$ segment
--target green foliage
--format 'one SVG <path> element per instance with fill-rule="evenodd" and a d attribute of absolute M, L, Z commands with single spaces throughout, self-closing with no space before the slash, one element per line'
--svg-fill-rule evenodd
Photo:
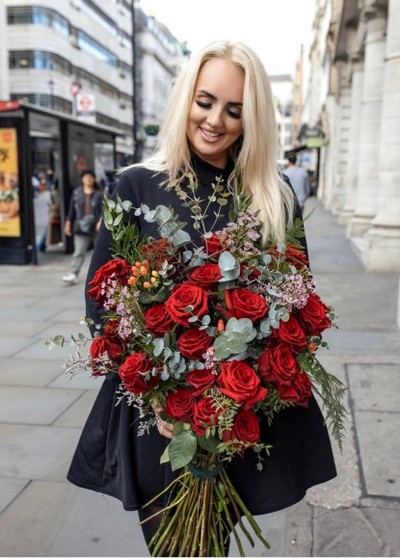
<path fill-rule="evenodd" d="M 192 460 L 196 453 L 197 447 L 197 436 L 191 431 L 187 430 L 183 430 L 174 436 L 168 446 L 168 454 L 172 470 L 174 471 L 188 464 Z"/>
<path fill-rule="evenodd" d="M 323 365 L 318 361 L 313 353 L 307 353 L 303 352 L 297 356 L 297 360 L 303 370 L 308 372 L 313 381 L 313 387 L 316 392 L 322 399 L 322 405 L 326 422 L 338 444 L 341 451 L 343 446 L 343 439 L 348 412 L 343 403 L 343 398 L 347 388 L 337 377 L 327 372 Z"/>

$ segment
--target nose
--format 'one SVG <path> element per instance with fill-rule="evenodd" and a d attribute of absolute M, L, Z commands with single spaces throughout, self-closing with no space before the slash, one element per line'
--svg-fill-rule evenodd
<path fill-rule="evenodd" d="M 222 112 L 219 108 L 215 107 L 208 113 L 207 118 L 207 123 L 211 126 L 215 128 L 221 127 L 223 123 L 223 117 Z"/>

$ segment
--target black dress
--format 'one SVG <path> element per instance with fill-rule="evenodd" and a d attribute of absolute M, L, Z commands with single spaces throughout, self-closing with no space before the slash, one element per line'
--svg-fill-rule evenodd
<path fill-rule="evenodd" d="M 169 441 L 153 429 L 151 433 L 140 436 L 136 435 L 137 415 L 135 409 L 123 402 L 116 406 L 116 392 L 120 381 L 117 373 L 110 373 L 104 381 L 83 430 L 67 476 L 68 480 L 78 486 L 113 496 L 120 500 L 126 510 L 136 510 L 164 489 L 177 473 L 172 473 L 168 464 L 160 465 L 160 457 Z M 290 506 L 301 500 L 309 487 L 328 481 L 336 476 L 336 471 L 329 436 L 319 407 L 315 399 L 311 398 L 309 407 L 293 406 L 279 413 L 270 428 L 264 418 L 261 429 L 263 440 L 272 445 L 270 457 L 265 457 L 263 471 L 256 470 L 257 456 L 251 449 L 242 457 L 235 457 L 227 467 L 227 472 L 243 500 L 254 515 L 274 512 Z M 192 220 L 188 209 L 182 207 L 175 191 L 167 191 L 161 184 L 166 177 L 142 168 L 128 170 L 121 178 L 117 191 L 121 198 L 131 200 L 136 208 L 143 202 L 153 209 L 158 203 L 173 207 L 188 224 L 187 229 L 194 240 L 196 234 L 191 227 Z M 226 180 L 231 170 L 230 165 L 224 170 L 218 169 L 194 156 L 194 163 L 199 181 L 198 194 L 206 202 L 210 192 L 210 186 L 217 176 L 221 176 Z M 110 232 L 102 225 L 90 265 L 87 281 L 91 280 L 96 270 L 111 258 L 110 248 L 111 240 Z M 142 235 L 159 236 L 155 225 L 147 223 L 139 218 L 138 223 Z M 102 311 L 87 297 L 87 314 L 97 323 Z M 217 229 L 221 229 L 228 221 L 226 215 L 218 221 Z M 209 224 L 214 223 L 214 216 L 211 210 L 208 215 Z M 296 209 L 297 216 L 301 216 L 300 208 Z M 162 499 L 156 505 L 164 505 Z"/>

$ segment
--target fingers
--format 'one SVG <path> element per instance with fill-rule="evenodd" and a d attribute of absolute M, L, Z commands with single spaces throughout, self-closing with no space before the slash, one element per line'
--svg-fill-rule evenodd
<path fill-rule="evenodd" d="M 166 437 L 167 438 L 172 439 L 173 433 L 173 424 L 167 422 L 163 420 L 158 416 L 157 417 L 157 426 L 159 434 Z"/>
<path fill-rule="evenodd" d="M 156 422 L 158 431 L 161 435 L 166 437 L 172 440 L 173 430 L 173 424 L 161 419 L 159 415 L 162 411 L 162 407 L 155 401 L 151 401 L 151 405 L 156 416 Z"/>

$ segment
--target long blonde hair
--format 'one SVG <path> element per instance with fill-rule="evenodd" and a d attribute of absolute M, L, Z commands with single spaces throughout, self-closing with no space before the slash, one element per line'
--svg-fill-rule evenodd
<path fill-rule="evenodd" d="M 247 46 L 240 42 L 234 43 L 219 41 L 208 45 L 184 66 L 175 83 L 166 106 L 164 119 L 159 131 L 157 147 L 153 155 L 140 165 L 155 171 L 167 173 L 171 180 L 176 180 L 186 172 L 193 173 L 190 150 L 186 134 L 187 120 L 193 99 L 198 75 L 205 62 L 213 58 L 221 58 L 232 62 L 242 69 L 245 77 L 242 114 L 243 134 L 239 141 L 230 148 L 230 155 L 241 172 L 244 192 L 251 195 L 253 199 L 251 209 L 259 212 L 258 216 L 263 224 L 264 238 L 270 236 L 278 241 L 284 240 L 287 219 L 291 223 L 294 205 L 293 194 L 290 188 L 280 176 L 277 163 L 277 127 L 271 85 L 266 71 L 259 57 Z"/>

